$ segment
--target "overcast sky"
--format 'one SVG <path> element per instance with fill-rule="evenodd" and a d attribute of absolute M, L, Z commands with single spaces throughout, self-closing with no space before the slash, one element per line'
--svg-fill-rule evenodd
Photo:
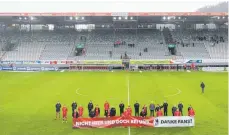
<path fill-rule="evenodd" d="M 193 1 L 187 0 L 175 0 L 177 1 L 169 0 L 162 0 L 158 1 L 154 0 L 38 0 L 0 0 L 0 6 L 1 4 L 0 12 L 135 12 L 187 12 L 191 12 L 195 11 L 200 8 L 207 5 L 213 5 L 226 0 L 191 0 Z"/>

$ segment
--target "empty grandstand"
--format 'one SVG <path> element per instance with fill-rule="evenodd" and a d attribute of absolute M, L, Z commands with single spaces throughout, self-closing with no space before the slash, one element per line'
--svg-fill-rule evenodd
<path fill-rule="evenodd" d="M 177 60 L 194 59 L 227 59 L 228 51 L 228 37 L 227 33 L 228 29 L 228 16 L 224 15 L 206 15 L 201 17 L 197 15 L 153 16 L 136 16 L 97 16 L 86 16 L 46 17 L 20 17 L 8 17 L 0 18 L 2 20 L 0 32 L 0 57 L 2 61 L 23 60 L 108 60 L 120 60 L 122 57 L 127 56 L 131 59 L 142 60 L 162 60 L 179 59 Z M 54 24 L 52 20 L 58 20 L 58 24 Z"/>

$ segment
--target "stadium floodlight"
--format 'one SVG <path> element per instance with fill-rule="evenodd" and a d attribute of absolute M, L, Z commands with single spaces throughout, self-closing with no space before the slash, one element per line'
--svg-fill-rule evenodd
<path fill-rule="evenodd" d="M 164 20 L 167 18 L 164 16 L 163 19 Z"/>
<path fill-rule="evenodd" d="M 121 17 L 119 17 L 119 20 L 121 20 Z"/>
<path fill-rule="evenodd" d="M 113 17 L 113 20 L 116 20 L 116 17 Z"/>
<path fill-rule="evenodd" d="M 72 18 L 74 17 L 69 17 L 70 20 L 74 19 Z"/>
<path fill-rule="evenodd" d="M 84 20 L 84 17 L 81 17 L 82 20 Z"/>
<path fill-rule="evenodd" d="M 133 20 L 133 17 L 130 17 L 131 20 Z"/>
<path fill-rule="evenodd" d="M 78 20 L 78 17 L 75 17 L 76 20 Z"/>
<path fill-rule="evenodd" d="M 127 18 L 129 17 L 125 17 L 125 20 L 129 19 Z"/>

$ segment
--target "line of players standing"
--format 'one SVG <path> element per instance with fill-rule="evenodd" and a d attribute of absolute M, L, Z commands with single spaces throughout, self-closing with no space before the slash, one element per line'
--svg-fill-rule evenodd
<path fill-rule="evenodd" d="M 151 104 L 149 106 L 150 116 L 155 116 L 155 112 L 157 117 L 162 116 L 168 116 L 168 104 L 166 101 L 161 105 L 157 104 L 156 106 L 152 101 Z M 100 109 L 98 105 L 95 106 L 95 109 L 91 100 L 88 104 L 88 109 L 89 117 L 93 118 L 94 117 L 99 117 L 100 115 Z M 82 117 L 83 115 L 84 110 L 82 106 L 80 105 L 77 112 L 77 103 L 74 101 L 71 106 L 72 108 L 72 117 L 75 118 Z M 146 117 L 147 115 L 147 107 L 148 106 L 144 105 L 140 112 L 140 104 L 136 101 L 134 105 L 135 115 L 136 116 Z M 113 107 L 110 108 L 110 103 L 109 105 L 108 101 L 105 101 L 104 106 L 104 115 L 105 117 L 109 117 L 116 116 L 116 109 Z M 119 105 L 120 112 L 120 116 L 131 116 L 132 114 L 132 110 L 130 106 L 128 106 L 125 110 L 125 106 L 123 102 L 122 101 Z M 180 102 L 177 107 L 175 104 L 172 108 L 172 112 L 173 116 L 183 116 L 183 104 Z M 64 105 L 62 109 L 63 118 L 64 119 L 62 120 L 67 122 L 67 107 Z M 56 105 L 56 120 L 59 116 L 60 119 L 60 113 L 61 105 L 59 101 Z M 191 105 L 188 108 L 188 116 L 193 116 L 196 114 L 195 113 Z M 163 108 L 163 113 L 162 111 Z"/>

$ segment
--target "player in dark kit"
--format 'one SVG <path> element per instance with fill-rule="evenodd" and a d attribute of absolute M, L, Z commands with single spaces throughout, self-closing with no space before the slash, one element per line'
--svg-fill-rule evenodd
<path fill-rule="evenodd" d="M 168 108 L 168 103 L 165 101 L 163 105 L 164 111 L 164 116 L 167 116 Z"/>
<path fill-rule="evenodd" d="M 91 112 L 93 108 L 93 104 L 91 100 L 88 104 L 88 112 L 90 113 Z"/>
<path fill-rule="evenodd" d="M 58 101 L 56 105 L 55 104 L 56 112 L 56 119 L 59 118 L 60 120 L 60 115 L 61 105 L 59 101 Z"/>
<path fill-rule="evenodd" d="M 125 106 L 121 100 L 121 103 L 119 105 L 120 111 L 120 115 L 121 117 L 124 112 L 124 108 Z"/>
<path fill-rule="evenodd" d="M 140 104 L 136 101 L 135 105 L 134 103 L 135 112 L 135 116 L 139 116 L 139 110 Z"/>
<path fill-rule="evenodd" d="M 77 109 L 77 104 L 75 100 L 72 104 L 72 113 L 74 113 L 74 110 Z"/>
<path fill-rule="evenodd" d="M 113 107 L 111 107 L 110 112 L 110 117 L 112 117 L 116 115 L 116 109 Z"/>
<path fill-rule="evenodd" d="M 178 104 L 179 112 L 180 110 L 182 117 L 183 115 L 183 104 L 181 102 Z"/>
<path fill-rule="evenodd" d="M 188 110 L 189 111 L 192 107 L 193 106 L 189 105 Z"/>
<path fill-rule="evenodd" d="M 141 118 L 142 117 L 146 117 L 146 114 L 144 109 L 143 108 L 141 112 L 140 113 Z"/>
<path fill-rule="evenodd" d="M 177 108 L 175 104 L 172 108 L 172 112 L 173 116 L 176 115 L 174 114 L 177 109 Z"/>
<path fill-rule="evenodd" d="M 160 110 L 160 105 L 158 103 L 155 109 L 156 112 Z"/>
<path fill-rule="evenodd" d="M 200 86 L 202 89 L 202 93 L 204 93 L 205 84 L 202 82 Z"/>

